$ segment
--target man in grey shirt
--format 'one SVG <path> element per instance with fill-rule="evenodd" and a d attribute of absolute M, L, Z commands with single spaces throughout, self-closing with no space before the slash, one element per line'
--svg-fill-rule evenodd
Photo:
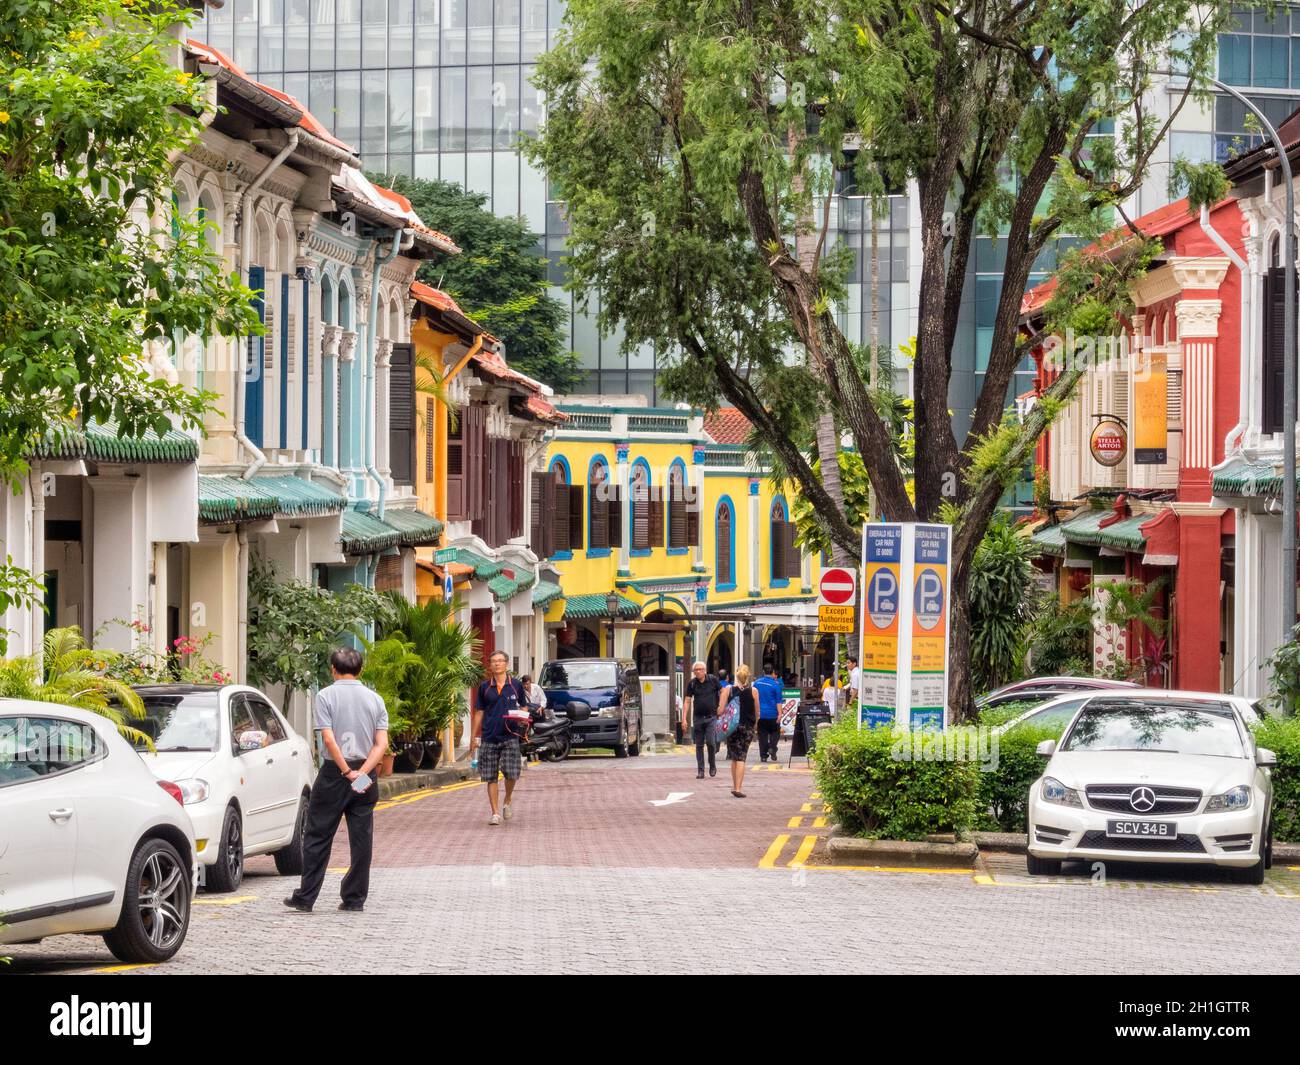
<path fill-rule="evenodd" d="M 303 844 L 303 871 L 300 885 L 283 903 L 302 912 L 310 912 L 321 889 L 335 833 L 342 818 L 346 817 L 351 856 L 350 868 L 342 881 L 340 911 L 362 911 L 367 898 L 373 841 L 373 814 L 379 788 L 372 774 L 388 749 L 388 716 L 382 697 L 357 679 L 363 664 L 361 654 L 353 648 L 338 648 L 331 656 L 331 671 L 335 681 L 316 696 L 315 723 L 329 755 L 312 787 Z"/>

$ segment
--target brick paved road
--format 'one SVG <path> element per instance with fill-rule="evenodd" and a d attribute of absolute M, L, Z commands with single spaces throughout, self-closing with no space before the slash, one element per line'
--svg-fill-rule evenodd
<path fill-rule="evenodd" d="M 977 874 L 839 871 L 819 866 L 814 848 L 804 869 L 790 867 L 826 834 L 813 779 L 807 771 L 750 767 L 745 800 L 731 799 L 725 764 L 715 780 L 696 781 L 691 756 L 680 753 L 620 761 L 593 754 L 527 770 L 512 823 L 489 828 L 485 791 L 477 783 L 405 796 L 378 811 L 372 897 L 363 916 L 336 912 L 337 883 L 347 859 L 346 836 L 339 835 L 322 899 L 309 916 L 288 911 L 279 901 L 293 886 L 265 859 L 250 860 L 246 883 L 235 896 L 200 895 L 184 950 L 167 966 L 130 969 L 131 974 L 330 972 L 773 972 L 1184 972 L 1295 971 L 1294 931 L 1300 921 L 1300 869 L 1276 868 L 1263 888 L 1227 884 L 1217 873 L 1113 868 L 1103 885 L 1082 874 L 1045 881 L 1025 877 L 1022 857 L 991 856 Z M 10 947 L 16 972 L 87 972 L 117 965 L 97 938 L 65 937 L 34 947 Z M 672 791 L 693 793 L 681 804 L 654 807 Z"/>

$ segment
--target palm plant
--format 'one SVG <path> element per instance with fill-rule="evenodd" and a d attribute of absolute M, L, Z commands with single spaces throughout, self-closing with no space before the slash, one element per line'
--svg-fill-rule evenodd
<path fill-rule="evenodd" d="M 145 717 L 145 708 L 139 696 L 124 682 L 105 673 L 121 656 L 115 651 L 90 649 L 76 626 L 50 629 L 44 635 L 41 656 L 25 656 L 0 662 L 0 697 L 61 704 L 94 712 L 112 721 L 121 735 L 132 743 L 153 746 L 148 735 L 127 723 Z"/>
<path fill-rule="evenodd" d="M 438 599 L 416 605 L 395 593 L 391 595 L 392 617 L 384 636 L 402 639 L 424 667 L 410 669 L 405 675 L 401 687 L 403 700 L 413 724 L 418 723 L 425 733 L 438 733 L 465 711 L 469 687 L 482 676 L 478 658 L 481 642 L 470 627 L 456 622 L 453 604 Z"/>

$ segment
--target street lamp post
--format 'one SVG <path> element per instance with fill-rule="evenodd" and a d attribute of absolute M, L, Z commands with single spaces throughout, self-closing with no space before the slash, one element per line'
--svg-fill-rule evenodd
<path fill-rule="evenodd" d="M 1296 334 L 1296 268 L 1295 197 L 1291 166 L 1285 147 L 1275 128 L 1261 110 L 1237 90 L 1216 79 L 1210 78 L 1214 85 L 1240 102 L 1255 115 L 1268 135 L 1277 153 L 1285 187 L 1285 252 L 1284 361 L 1283 464 L 1282 508 L 1283 512 L 1282 608 L 1283 640 L 1288 639 L 1295 625 L 1297 596 L 1296 577 L 1297 526 L 1296 511 L 1296 427 L 1297 411 Z"/>
<path fill-rule="evenodd" d="M 616 657 L 615 649 L 616 625 L 619 614 L 619 597 L 616 592 L 611 591 L 606 597 L 605 603 L 609 620 L 608 657 Z"/>

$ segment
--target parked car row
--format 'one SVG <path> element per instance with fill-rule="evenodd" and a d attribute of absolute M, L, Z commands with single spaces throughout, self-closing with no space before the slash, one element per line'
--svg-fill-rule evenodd
<path fill-rule="evenodd" d="M 172 684 L 138 687 L 147 716 L 133 724 L 153 741 L 154 751 L 135 749 L 104 716 L 58 704 L 0 699 L 0 943 L 27 943 L 66 933 L 100 933 L 115 956 L 127 962 L 158 962 L 173 956 L 185 940 L 193 894 L 201 882 L 213 891 L 232 892 L 241 884 L 246 857 L 272 853 L 280 874 L 299 874 L 308 795 L 315 769 L 310 747 L 263 694 L 251 687 Z"/>

